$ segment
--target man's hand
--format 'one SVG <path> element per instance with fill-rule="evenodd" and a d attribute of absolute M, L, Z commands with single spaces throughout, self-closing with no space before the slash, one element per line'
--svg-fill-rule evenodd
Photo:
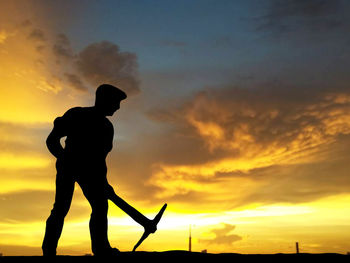
<path fill-rule="evenodd" d="M 112 186 L 108 183 L 107 182 L 106 190 L 106 194 L 108 199 L 109 199 L 113 196 L 116 195 L 114 190 Z"/>

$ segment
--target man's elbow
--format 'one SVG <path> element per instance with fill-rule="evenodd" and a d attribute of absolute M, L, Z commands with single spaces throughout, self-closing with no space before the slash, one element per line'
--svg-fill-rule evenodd
<path fill-rule="evenodd" d="M 46 144 L 49 149 L 50 149 L 50 148 L 53 144 L 54 139 L 51 133 L 50 133 L 46 140 Z"/>
<path fill-rule="evenodd" d="M 60 142 L 60 138 L 56 136 L 52 133 L 50 133 L 46 140 L 46 144 L 48 149 L 49 149 L 51 153 L 53 149 L 57 147 L 57 146 Z"/>

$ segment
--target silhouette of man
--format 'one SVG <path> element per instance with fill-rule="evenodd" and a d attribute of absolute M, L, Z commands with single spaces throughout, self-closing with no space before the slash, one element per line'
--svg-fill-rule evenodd
<path fill-rule="evenodd" d="M 120 102 L 128 97 L 123 91 L 111 85 L 103 84 L 97 88 L 96 93 L 95 105 L 91 107 L 76 107 L 69 110 L 61 117 L 55 118 L 53 129 L 49 135 L 46 142 L 49 151 L 57 158 L 56 167 L 57 171 L 56 182 L 56 189 L 55 202 L 51 213 L 46 222 L 46 228 L 45 235 L 42 246 L 43 256 L 52 256 L 56 255 L 56 250 L 63 226 L 65 217 L 69 210 L 73 196 L 75 181 L 79 184 L 92 209 L 89 225 L 91 240 L 91 245 L 94 255 L 99 255 L 106 256 L 116 254 L 119 250 L 110 246 L 107 233 L 108 225 L 107 219 L 108 203 L 108 193 L 114 190 L 108 183 L 106 175 L 107 169 L 105 160 L 107 155 L 112 149 L 114 131 L 112 123 L 105 116 L 112 116 L 120 107 Z M 65 142 L 65 148 L 60 143 L 60 138 L 67 136 Z"/>

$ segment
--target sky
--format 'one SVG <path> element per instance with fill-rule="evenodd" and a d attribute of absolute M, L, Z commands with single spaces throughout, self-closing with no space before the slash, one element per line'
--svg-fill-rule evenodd
<path fill-rule="evenodd" d="M 53 126 L 53 120 L 75 106 L 93 106 L 96 87 L 104 82 L 116 85 L 128 94 L 119 111 L 110 118 L 115 130 L 114 147 L 107 158 L 109 181 L 119 195 L 151 219 L 166 202 L 168 207 L 156 233 L 145 240 L 138 250 L 151 251 L 187 250 L 190 224 L 192 235 L 192 250 L 216 253 L 295 253 L 295 242 L 299 242 L 300 253 L 345 253 L 350 250 L 350 84 L 350 38 L 348 33 L 350 26 L 350 2 L 338 0 L 196 1 L 75 1 L 5 0 L 0 2 L 0 251 L 5 255 L 40 255 L 45 223 L 53 204 L 55 193 L 55 159 L 46 148 L 45 141 Z M 91 252 L 88 226 L 90 207 L 77 184 L 70 212 L 66 218 L 63 232 L 59 243 L 58 254 L 82 255 Z M 123 251 L 130 251 L 143 232 L 142 228 L 110 202 L 109 209 L 109 238 L 112 245 Z"/>

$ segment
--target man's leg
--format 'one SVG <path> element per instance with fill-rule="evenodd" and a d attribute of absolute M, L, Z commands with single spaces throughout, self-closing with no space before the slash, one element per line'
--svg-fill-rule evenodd
<path fill-rule="evenodd" d="M 51 256 L 56 255 L 56 250 L 57 246 L 62 230 L 64 222 L 64 219 L 68 212 L 70 207 L 74 190 L 74 181 L 70 175 L 65 175 L 61 173 L 57 173 L 56 182 L 56 189 L 55 202 L 51 213 L 46 222 L 46 228 L 45 235 L 42 246 L 43 254 L 45 256 Z"/>
<path fill-rule="evenodd" d="M 85 196 L 91 205 L 92 211 L 89 224 L 90 230 L 92 252 L 96 255 L 106 255 L 110 254 L 112 249 L 108 240 L 108 221 L 107 217 L 108 209 L 108 200 L 106 194 L 106 186 L 104 182 L 79 182 L 80 185 Z"/>

